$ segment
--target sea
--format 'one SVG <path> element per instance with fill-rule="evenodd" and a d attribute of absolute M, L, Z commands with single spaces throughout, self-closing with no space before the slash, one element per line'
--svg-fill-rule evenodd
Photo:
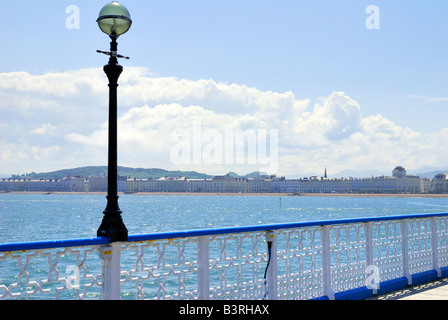
<path fill-rule="evenodd" d="M 366 197 L 306 196 L 202 195 L 133 195 L 120 195 L 119 204 L 124 222 L 130 235 L 215 228 L 290 223 L 308 221 L 419 214 L 448 212 L 448 198 L 408 197 Z M 0 197 L 0 243 L 9 243 L 86 238 L 96 237 L 96 232 L 101 222 L 106 204 L 106 195 L 80 194 L 28 194 L 2 193 Z"/>

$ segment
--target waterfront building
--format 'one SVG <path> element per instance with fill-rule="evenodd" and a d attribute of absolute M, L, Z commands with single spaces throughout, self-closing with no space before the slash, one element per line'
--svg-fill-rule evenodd
<path fill-rule="evenodd" d="M 301 186 L 301 182 L 300 179 L 287 179 L 283 177 L 278 178 L 274 176 L 271 178 L 271 183 L 270 192 L 285 193 L 297 193 L 299 189 L 300 190 Z"/>
<path fill-rule="evenodd" d="M 246 179 L 242 178 L 234 177 L 227 175 L 223 176 L 216 176 L 211 179 L 186 179 L 186 192 L 202 192 L 225 193 L 243 193 L 247 192 L 247 183 Z"/>
<path fill-rule="evenodd" d="M 1 179 L 0 184 L 0 191 L 13 191 L 18 192 L 23 191 L 27 191 L 29 187 L 29 179 Z"/>
<path fill-rule="evenodd" d="M 250 193 L 268 193 L 272 192 L 271 189 L 272 183 L 272 179 L 268 178 L 257 177 L 255 178 L 248 178 L 247 181 L 247 192 Z"/>
<path fill-rule="evenodd" d="M 187 192 L 213 192 L 213 186 L 212 184 L 213 180 L 211 179 L 190 179 L 186 181 L 187 185 Z"/>
<path fill-rule="evenodd" d="M 88 191 L 91 192 L 103 192 L 107 191 L 107 176 L 105 175 L 92 175 L 88 177 Z"/>
<path fill-rule="evenodd" d="M 398 166 L 391 172 L 393 173 L 393 177 L 400 178 L 405 178 L 406 176 L 406 171 L 402 166 Z"/>
<path fill-rule="evenodd" d="M 27 179 L 4 179 L 0 180 L 0 191 L 23 192 L 84 192 L 86 189 L 86 179 L 79 177 L 69 177 L 62 179 L 41 179 L 37 180 Z"/>
<path fill-rule="evenodd" d="M 392 172 L 392 176 L 382 176 L 367 178 L 330 178 L 326 177 L 326 169 L 323 177 L 314 176 L 297 179 L 288 179 L 274 175 L 251 178 L 235 177 L 229 175 L 217 176 L 210 179 L 189 179 L 185 177 L 164 177 L 157 179 L 142 179 L 123 177 L 119 176 L 117 182 L 118 192 L 134 193 L 139 192 L 183 192 L 238 193 L 351 193 L 411 193 L 415 194 L 432 192 L 437 193 L 448 193 L 448 176 L 442 173 L 438 174 L 432 179 L 423 178 L 413 175 L 409 175 L 403 167 L 397 166 Z M 68 177 L 61 179 L 36 180 L 26 179 L 0 179 L 0 191 L 5 192 L 11 191 L 58 192 L 107 192 L 107 175 L 91 176 L 87 179 L 80 177 Z"/>
<path fill-rule="evenodd" d="M 447 175 L 445 174 L 439 173 L 441 174 L 437 174 L 432 180 L 432 191 L 435 193 L 446 193 L 447 191 Z"/>
<path fill-rule="evenodd" d="M 322 177 L 312 176 L 311 177 L 302 179 L 301 184 L 299 191 L 299 192 L 304 193 L 319 193 L 323 192 L 321 188 L 321 185 Z"/>
<path fill-rule="evenodd" d="M 156 187 L 157 192 L 186 192 L 187 188 L 187 179 L 184 177 L 162 177 L 157 180 Z"/>
<path fill-rule="evenodd" d="M 107 175 L 103 174 L 101 175 L 93 175 L 89 176 L 88 181 L 88 185 L 87 190 L 91 192 L 107 192 L 107 186 L 108 184 Z M 126 184 L 127 177 L 119 176 L 117 178 L 117 191 L 120 192 L 125 192 Z"/>
<path fill-rule="evenodd" d="M 427 193 L 431 192 L 432 188 L 432 181 L 430 179 L 426 178 L 422 178 L 421 181 L 421 189 L 423 193 Z"/>
<path fill-rule="evenodd" d="M 87 180 L 82 177 L 67 177 L 60 180 L 60 188 L 66 191 L 63 192 L 85 192 L 87 189 Z"/>
<path fill-rule="evenodd" d="M 234 177 L 227 175 L 223 176 L 216 176 L 212 179 L 212 183 L 214 191 L 212 192 L 227 193 L 246 193 L 247 191 L 247 183 L 246 179 L 237 177 Z"/>
<path fill-rule="evenodd" d="M 397 178 L 393 177 L 381 176 L 380 177 L 364 178 L 352 178 L 350 181 L 350 191 L 354 193 L 398 193 L 397 184 Z"/>
<path fill-rule="evenodd" d="M 30 180 L 29 183 L 29 187 L 27 191 L 36 192 L 44 191 L 47 192 L 62 192 L 62 188 L 61 185 L 58 180 L 48 179 L 50 180 L 40 179 L 38 180 Z"/>
<path fill-rule="evenodd" d="M 117 191 L 120 192 L 124 192 L 125 190 L 126 183 L 127 177 L 121 176 L 118 175 L 117 180 Z"/>
<path fill-rule="evenodd" d="M 125 187 L 124 192 L 127 193 L 148 192 L 156 192 L 156 181 L 152 179 L 140 179 L 134 178 L 132 179 L 127 179 L 125 182 Z"/>

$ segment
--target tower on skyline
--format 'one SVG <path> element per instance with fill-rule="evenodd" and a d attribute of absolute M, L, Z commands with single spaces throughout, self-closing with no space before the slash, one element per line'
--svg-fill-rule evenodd
<path fill-rule="evenodd" d="M 393 177 L 401 178 L 405 178 L 407 174 L 405 168 L 401 166 L 398 166 L 392 171 Z"/>

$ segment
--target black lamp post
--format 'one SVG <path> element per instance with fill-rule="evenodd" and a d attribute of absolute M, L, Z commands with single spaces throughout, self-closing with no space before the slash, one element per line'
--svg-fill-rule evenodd
<path fill-rule="evenodd" d="M 128 10 L 115 0 L 101 9 L 97 22 L 101 30 L 105 33 L 109 35 L 112 41 L 110 45 L 110 52 L 105 52 L 97 50 L 97 52 L 106 54 L 110 57 L 108 64 L 104 66 L 104 70 L 109 80 L 109 107 L 108 170 L 108 180 L 107 203 L 102 222 L 97 232 L 97 237 L 108 237 L 111 242 L 124 241 L 128 241 L 128 232 L 123 222 L 121 215 L 122 212 L 119 207 L 118 202 L 117 177 L 118 179 L 117 164 L 117 90 L 119 77 L 123 70 L 122 66 L 118 64 L 118 58 L 128 58 L 117 54 L 117 38 L 129 30 L 132 23 Z"/>

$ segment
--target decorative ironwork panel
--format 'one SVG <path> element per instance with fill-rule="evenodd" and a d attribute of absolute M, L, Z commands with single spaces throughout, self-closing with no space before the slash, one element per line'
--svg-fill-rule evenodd
<path fill-rule="evenodd" d="M 446 217 L 437 217 L 436 220 L 437 247 L 438 251 L 438 263 L 439 267 L 447 267 L 448 265 L 448 218 Z"/>
<path fill-rule="evenodd" d="M 210 298 L 216 300 L 229 300 L 236 299 L 240 300 L 255 299 L 263 299 L 266 295 L 266 287 L 264 277 L 268 261 L 267 246 L 265 238 L 265 232 L 256 232 L 252 233 L 242 233 L 227 235 L 221 235 L 210 237 L 210 249 L 209 253 L 210 261 Z"/>
<path fill-rule="evenodd" d="M 285 300 L 301 300 L 310 299 L 323 296 L 322 253 L 322 248 L 320 228 L 316 227 L 308 228 L 283 230 L 279 233 L 277 238 L 278 254 L 278 298 Z"/>
<path fill-rule="evenodd" d="M 331 268 L 331 283 L 332 288 L 335 293 L 365 286 L 366 276 L 365 272 L 367 267 L 366 258 L 366 242 L 363 223 L 346 225 L 341 225 L 331 226 L 330 231 L 330 246 Z"/>
<path fill-rule="evenodd" d="M 197 298 L 197 238 L 183 238 L 178 239 L 125 243 L 122 245 L 121 262 L 122 267 L 121 290 L 122 299 L 139 299 L 174 300 L 181 299 L 185 300 Z"/>
<path fill-rule="evenodd" d="M 373 255 L 373 264 L 378 267 L 380 275 L 380 281 L 382 282 L 403 277 L 402 237 L 400 226 L 400 221 L 382 221 L 380 222 L 375 222 L 372 227 Z"/>
<path fill-rule="evenodd" d="M 433 269 L 431 238 L 432 233 L 431 226 L 431 219 L 408 219 L 409 263 L 409 270 L 411 274 L 416 274 L 421 272 L 428 271 Z"/>
<path fill-rule="evenodd" d="M 97 246 L 87 246 L 85 247 L 74 247 L 7 252 L 0 252 L 0 299 L 36 299 L 40 300 L 77 299 L 83 300 L 90 299 L 99 299 L 101 290 L 101 261 L 98 256 Z"/>

